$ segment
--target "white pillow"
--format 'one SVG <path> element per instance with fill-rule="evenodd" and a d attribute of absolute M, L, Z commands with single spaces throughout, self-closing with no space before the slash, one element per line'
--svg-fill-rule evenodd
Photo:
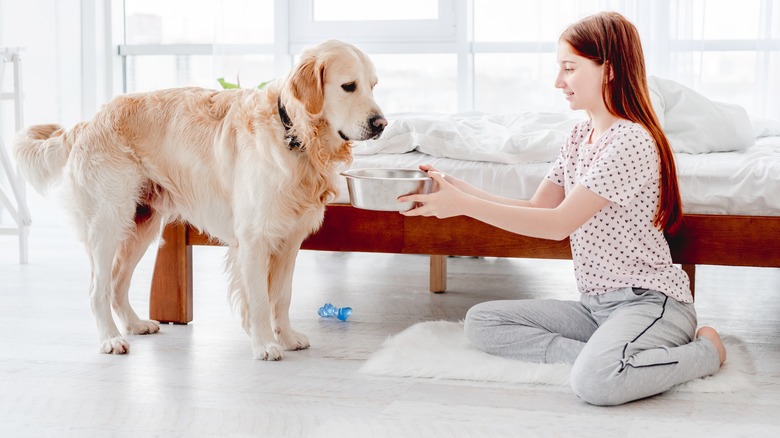
<path fill-rule="evenodd" d="M 741 106 L 713 101 L 691 89 L 674 81 L 651 76 L 648 80 L 652 103 L 674 152 L 696 154 L 714 152 L 725 152 L 743 150 L 754 144 L 756 135 L 746 111 Z"/>

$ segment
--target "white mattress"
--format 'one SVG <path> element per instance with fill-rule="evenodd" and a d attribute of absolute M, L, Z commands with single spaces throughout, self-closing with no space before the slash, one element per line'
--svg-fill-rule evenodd
<path fill-rule="evenodd" d="M 683 211 L 688 213 L 709 214 L 763 216 L 780 216 L 780 136 L 758 138 L 755 144 L 742 151 L 713 153 L 692 155 L 688 154 L 677 154 L 678 177 L 683 205 Z"/>
<path fill-rule="evenodd" d="M 695 214 L 743 215 L 760 216 L 780 216 L 780 136 L 756 139 L 756 144 L 742 151 L 699 154 L 677 154 L 677 168 L 684 213 Z M 507 197 L 526 199 L 531 197 L 552 164 L 551 162 L 510 164 L 491 162 L 467 161 L 449 158 L 440 158 L 418 152 L 410 152 L 399 154 L 355 155 L 352 168 L 416 168 L 421 164 L 431 164 L 443 172 L 450 173 L 484 190 Z M 345 178 L 340 178 L 340 193 L 336 202 L 349 203 Z"/>

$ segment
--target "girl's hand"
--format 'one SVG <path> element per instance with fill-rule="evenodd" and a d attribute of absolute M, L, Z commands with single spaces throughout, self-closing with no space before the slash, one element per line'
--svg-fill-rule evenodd
<path fill-rule="evenodd" d="M 425 165 L 420 168 L 426 171 L 433 180 L 435 186 L 430 194 L 417 194 L 405 195 L 398 198 L 398 202 L 414 202 L 419 203 L 417 207 L 401 213 L 406 216 L 434 216 L 441 219 L 461 215 L 464 202 L 467 195 L 448 182 L 444 173 L 435 170 L 430 166 Z"/>
<path fill-rule="evenodd" d="M 426 172 L 430 177 L 432 173 L 437 173 L 441 175 L 444 179 L 456 188 L 461 189 L 460 185 L 463 183 L 459 180 L 451 175 L 448 175 L 442 172 L 435 168 L 431 165 L 427 164 L 423 164 L 419 166 L 419 169 Z M 438 191 L 438 183 L 434 178 L 433 185 L 431 191 L 432 193 Z"/>
<path fill-rule="evenodd" d="M 421 170 L 431 176 L 434 172 L 439 174 L 446 180 L 448 175 L 438 169 L 437 169 L 429 164 L 420 164 L 420 170 Z M 439 184 L 434 177 L 433 181 L 433 185 L 431 187 L 431 193 L 438 192 L 439 190 Z M 453 181 L 449 181 L 450 185 Z M 450 176 L 451 179 L 455 179 L 454 178 Z"/>

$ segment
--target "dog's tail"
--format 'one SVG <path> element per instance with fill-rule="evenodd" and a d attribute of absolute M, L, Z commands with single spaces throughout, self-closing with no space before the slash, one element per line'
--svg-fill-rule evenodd
<path fill-rule="evenodd" d="M 14 151 L 17 163 L 22 174 L 25 178 L 38 192 L 45 194 L 50 186 L 59 181 L 71 150 L 69 142 L 64 141 L 62 129 L 59 125 L 50 124 L 31 126 L 19 132 L 14 140 Z"/>

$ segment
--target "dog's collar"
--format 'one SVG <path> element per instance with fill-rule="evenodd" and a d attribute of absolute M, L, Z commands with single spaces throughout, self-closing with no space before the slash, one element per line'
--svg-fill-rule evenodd
<path fill-rule="evenodd" d="M 285 129 L 286 134 L 285 138 L 289 140 L 288 146 L 290 150 L 299 149 L 303 150 L 303 146 L 297 136 L 293 135 L 290 131 L 293 126 L 290 118 L 281 102 L 281 97 L 279 97 L 277 101 L 278 107 L 278 111 L 280 119 Z"/>

